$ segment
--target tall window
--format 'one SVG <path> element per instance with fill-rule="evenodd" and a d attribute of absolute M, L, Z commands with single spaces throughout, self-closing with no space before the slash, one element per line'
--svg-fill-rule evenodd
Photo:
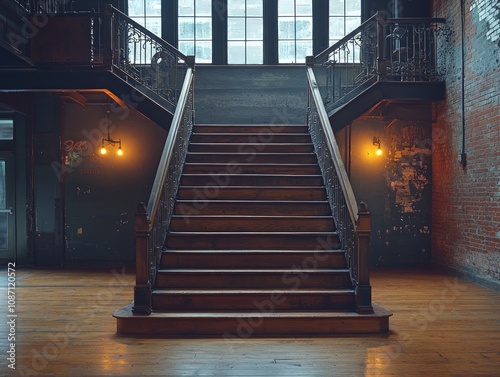
<path fill-rule="evenodd" d="M 305 62 L 305 57 L 312 54 L 312 36 L 313 32 L 312 9 L 312 0 L 278 0 L 278 57 L 279 63 L 301 63 Z"/>
<path fill-rule="evenodd" d="M 128 0 L 128 11 L 129 17 L 155 34 L 161 37 L 161 0 Z"/>
<path fill-rule="evenodd" d="M 263 0 L 228 0 L 228 6 L 227 10 L 228 18 L 228 29 L 227 33 L 228 37 L 228 64 L 263 64 Z"/>
<path fill-rule="evenodd" d="M 178 22 L 179 50 L 186 55 L 195 55 L 198 63 L 212 63 L 212 0 L 179 0 L 178 7 Z"/>
<path fill-rule="evenodd" d="M 361 24 L 361 0 L 329 0 L 329 45 L 333 44 L 342 38 Z"/>

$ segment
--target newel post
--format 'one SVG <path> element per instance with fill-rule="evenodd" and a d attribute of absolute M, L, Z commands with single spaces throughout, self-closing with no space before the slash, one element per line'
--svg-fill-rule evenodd
<path fill-rule="evenodd" d="M 386 78 L 387 71 L 386 50 L 386 15 L 384 11 L 379 11 L 376 13 L 377 35 L 377 45 L 376 52 L 377 50 L 377 55 L 376 59 L 378 80 L 383 82 Z"/>
<path fill-rule="evenodd" d="M 139 203 L 135 217 L 136 258 L 136 284 L 134 288 L 134 305 L 132 309 L 134 314 L 138 314 L 147 315 L 151 314 L 151 283 L 149 279 L 149 224 L 147 210 L 144 203 Z"/>
<path fill-rule="evenodd" d="M 369 241 L 371 229 L 371 217 L 366 204 L 366 203 L 361 202 L 358 211 L 358 219 L 356 239 L 358 271 L 358 276 L 356 290 L 356 311 L 360 314 L 368 314 L 373 313 L 373 309 L 371 300 L 370 267 L 369 259 L 370 255 L 370 241 Z"/>

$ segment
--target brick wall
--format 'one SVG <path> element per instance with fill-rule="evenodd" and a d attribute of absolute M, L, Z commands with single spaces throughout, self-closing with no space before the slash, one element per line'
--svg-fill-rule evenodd
<path fill-rule="evenodd" d="M 455 0 L 434 0 L 434 16 L 446 18 L 452 33 L 450 42 L 441 56 L 446 57 L 447 74 L 446 79 L 447 93 L 446 100 L 437 105 L 433 130 L 433 202 L 432 243 L 433 261 L 481 283 L 495 287 L 500 287 L 500 113 L 499 94 L 500 72 L 500 24 L 497 0 L 465 0 L 464 6 L 465 14 L 465 151 L 467 155 L 467 164 L 465 168 L 457 161 L 462 149 L 461 65 L 461 23 L 460 2 Z"/>

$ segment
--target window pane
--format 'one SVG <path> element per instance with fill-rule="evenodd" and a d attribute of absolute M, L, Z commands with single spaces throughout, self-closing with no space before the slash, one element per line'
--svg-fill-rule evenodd
<path fill-rule="evenodd" d="M 246 12 L 248 16 L 253 17 L 251 16 L 262 17 L 263 15 L 263 0 L 247 0 L 247 8 Z"/>
<path fill-rule="evenodd" d="M 228 18 L 228 40 L 244 40 L 245 38 L 245 18 Z"/>
<path fill-rule="evenodd" d="M 296 25 L 296 38 L 299 39 L 312 39 L 312 17 L 303 17 L 301 18 L 297 18 Z"/>
<path fill-rule="evenodd" d="M 179 17 L 179 40 L 186 39 L 194 39 L 194 18 L 183 17 Z"/>
<path fill-rule="evenodd" d="M 194 41 L 179 41 L 179 49 L 183 54 L 188 55 L 195 55 L 194 45 Z"/>
<path fill-rule="evenodd" d="M 7 119 L 0 119 L 0 140 L 13 140 L 14 133 L 13 128 L 13 120 Z"/>
<path fill-rule="evenodd" d="M 344 0 L 330 0 L 329 5 L 329 14 L 332 16 L 344 16 Z"/>
<path fill-rule="evenodd" d="M 161 16 L 161 0 L 147 0 L 146 2 L 145 0 L 146 6 L 146 15 L 149 16 Z"/>
<path fill-rule="evenodd" d="M 142 26 L 146 27 L 145 26 L 145 17 L 143 16 L 139 17 L 131 17 L 132 21 L 133 20 Z"/>
<path fill-rule="evenodd" d="M 262 40 L 263 38 L 263 22 L 261 18 L 251 18 L 247 19 L 247 39 L 250 40 Z"/>
<path fill-rule="evenodd" d="M 294 16 L 295 14 L 294 0 L 279 0 L 278 3 L 278 16 Z"/>
<path fill-rule="evenodd" d="M 312 4 L 311 0 L 296 0 L 296 14 L 302 16 L 312 16 Z"/>
<path fill-rule="evenodd" d="M 178 7 L 178 15 L 181 16 L 194 16 L 194 0 L 179 0 Z"/>
<path fill-rule="evenodd" d="M 248 42 L 247 47 L 247 64 L 262 64 L 263 62 L 263 42 L 259 41 L 260 42 Z"/>
<path fill-rule="evenodd" d="M 203 63 L 211 63 L 212 61 L 212 42 L 210 41 L 197 41 L 196 44 L 195 48 L 196 62 Z"/>
<path fill-rule="evenodd" d="M 228 15 L 229 17 L 240 16 L 245 16 L 245 0 L 228 0 Z"/>
<path fill-rule="evenodd" d="M 295 42 L 293 41 L 279 41 L 279 63 L 294 63 L 295 61 Z"/>
<path fill-rule="evenodd" d="M 144 15 L 144 1 L 142 0 L 129 0 L 128 5 L 128 15 L 131 17 L 135 17 L 139 16 Z"/>
<path fill-rule="evenodd" d="M 195 5 L 195 15 L 198 16 L 211 16 L 211 0 L 196 0 Z"/>
<path fill-rule="evenodd" d="M 230 41 L 232 42 L 228 42 L 228 64 L 245 64 L 245 42 L 241 41 L 236 42 Z"/>
<path fill-rule="evenodd" d="M 350 33 L 352 31 L 357 28 L 360 24 L 360 18 L 358 17 L 346 17 L 346 34 Z"/>
<path fill-rule="evenodd" d="M 278 38 L 281 39 L 295 39 L 295 21 L 293 17 L 279 17 L 278 22 Z"/>
<path fill-rule="evenodd" d="M 346 2 L 346 15 L 359 16 L 361 15 L 361 1 L 359 0 L 350 0 Z"/>
<path fill-rule="evenodd" d="M 205 18 L 198 17 L 196 18 L 195 33 L 195 39 L 203 39 L 207 40 L 211 39 L 212 35 L 212 22 L 211 18 Z"/>
<path fill-rule="evenodd" d="M 312 41 L 297 41 L 296 52 L 296 63 L 304 63 L 305 61 L 305 57 L 311 55 L 312 55 Z"/>
<path fill-rule="evenodd" d="M 329 38 L 332 39 L 341 39 L 345 35 L 344 30 L 344 18 L 342 17 L 330 17 L 329 26 Z"/>
<path fill-rule="evenodd" d="M 149 17 L 147 18 L 146 19 L 146 28 L 152 32 L 156 35 L 160 37 L 161 37 L 161 18 L 157 17 Z"/>

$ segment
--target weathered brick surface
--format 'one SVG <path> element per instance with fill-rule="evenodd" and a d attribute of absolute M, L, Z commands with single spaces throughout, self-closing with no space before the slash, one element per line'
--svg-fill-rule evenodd
<path fill-rule="evenodd" d="M 441 55 L 446 57 L 447 73 L 446 79 L 447 91 L 446 100 L 437 105 L 433 135 L 440 135 L 433 140 L 433 204 L 432 241 L 433 261 L 466 274 L 498 284 L 500 280 L 500 108 L 499 97 L 500 75 L 500 36 L 499 9 L 496 0 L 465 0 L 465 6 L 465 121 L 465 151 L 467 155 L 467 164 L 464 169 L 458 161 L 458 157 L 462 150 L 461 67 L 461 43 L 460 2 L 453 0 L 434 0 L 434 16 L 445 17 L 452 32 L 452 41 Z"/>

